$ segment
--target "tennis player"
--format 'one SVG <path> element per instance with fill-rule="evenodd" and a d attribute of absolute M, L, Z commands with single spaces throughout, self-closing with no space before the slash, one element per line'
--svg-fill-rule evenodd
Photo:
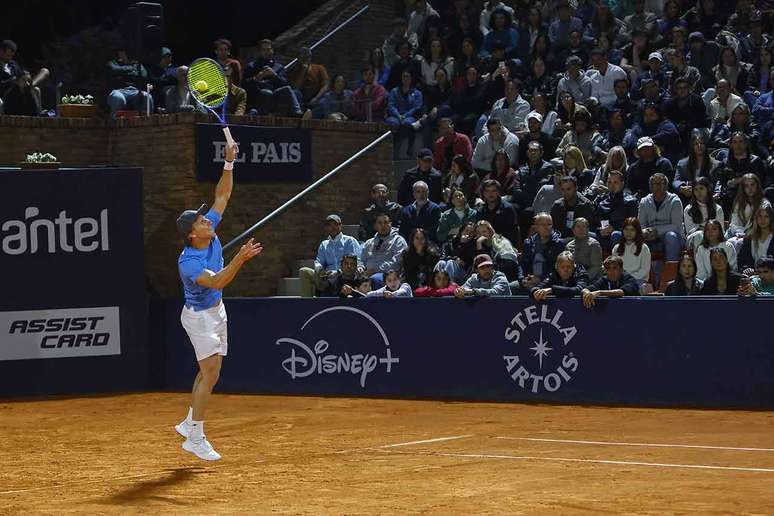
<path fill-rule="evenodd" d="M 234 160 L 238 153 L 238 145 L 227 145 L 223 173 L 216 187 L 214 204 L 210 210 L 205 203 L 197 210 L 185 210 L 176 221 L 180 235 L 185 239 L 185 246 L 178 260 L 179 273 L 184 287 L 185 303 L 181 315 L 181 322 L 192 343 L 199 366 L 199 372 L 194 381 L 191 404 L 186 419 L 174 428 L 186 439 L 181 448 L 204 460 L 218 460 L 222 457 L 216 452 L 207 440 L 204 433 L 205 410 L 212 391 L 218 380 L 223 357 L 227 355 L 227 315 L 222 299 L 222 290 L 233 281 L 237 273 L 245 263 L 262 252 L 262 245 L 250 239 L 225 268 L 221 243 L 215 232 L 225 210 L 233 189 L 233 172 Z"/>

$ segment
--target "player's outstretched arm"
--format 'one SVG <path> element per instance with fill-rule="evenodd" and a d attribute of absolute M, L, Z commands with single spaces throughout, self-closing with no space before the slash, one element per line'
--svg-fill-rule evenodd
<path fill-rule="evenodd" d="M 238 253 L 227 266 L 217 273 L 213 273 L 212 271 L 206 270 L 196 279 L 196 283 L 203 287 L 221 290 L 231 283 L 235 277 L 237 273 L 245 263 L 261 253 L 263 249 L 261 243 L 254 243 L 254 239 L 250 239 L 247 243 L 243 245 Z"/>
<path fill-rule="evenodd" d="M 222 215 L 226 208 L 233 189 L 233 163 L 238 153 L 238 144 L 234 143 L 235 144 L 226 146 L 225 158 L 226 162 L 232 162 L 230 166 L 224 163 L 224 168 L 220 179 L 217 184 L 215 192 L 215 200 L 211 208 Z"/>

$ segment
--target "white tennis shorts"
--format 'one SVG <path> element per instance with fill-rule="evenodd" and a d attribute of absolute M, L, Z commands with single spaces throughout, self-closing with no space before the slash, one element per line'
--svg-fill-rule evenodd
<path fill-rule="evenodd" d="M 216 354 L 227 356 L 227 315 L 224 303 L 221 300 L 219 304 L 208 309 L 197 311 L 184 306 L 181 313 L 181 322 L 189 337 L 195 351 L 197 362 Z"/>

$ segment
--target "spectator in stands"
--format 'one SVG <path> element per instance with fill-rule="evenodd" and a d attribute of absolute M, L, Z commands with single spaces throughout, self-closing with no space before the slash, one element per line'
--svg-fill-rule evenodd
<path fill-rule="evenodd" d="M 674 83 L 675 95 L 665 101 L 663 110 L 664 116 L 675 124 L 680 135 L 681 142 L 688 142 L 693 131 L 700 128 L 710 128 L 710 122 L 706 110 L 706 105 L 698 94 L 691 92 L 691 85 L 689 81 L 686 77 L 681 77 Z"/>
<path fill-rule="evenodd" d="M 710 103 L 710 116 L 713 124 L 726 124 L 731 116 L 735 108 L 744 102 L 741 97 L 731 92 L 731 87 L 730 83 L 726 78 L 718 80 L 714 89 L 714 96 Z M 710 95 L 713 93 L 713 89 L 709 89 L 706 94 Z"/>
<path fill-rule="evenodd" d="M 250 105 L 258 115 L 277 114 L 287 116 L 300 117 L 306 113 L 301 109 L 300 102 L 285 75 L 284 66 L 275 61 L 272 40 L 264 39 L 260 41 L 259 57 L 248 63 L 244 71 L 243 84 L 248 94 Z M 312 116 L 310 112 L 307 116 Z"/>
<path fill-rule="evenodd" d="M 703 281 L 697 277 L 697 264 L 693 257 L 690 253 L 684 253 L 681 257 L 678 266 L 678 273 L 676 278 L 668 283 L 665 292 L 665 296 L 685 296 L 700 295 L 703 287 Z"/>
<path fill-rule="evenodd" d="M 709 220 L 717 220 L 722 223 L 726 220 L 722 207 L 715 203 L 712 193 L 712 189 L 710 181 L 707 177 L 700 177 L 693 183 L 692 190 L 692 194 L 690 202 L 685 208 L 684 213 L 684 226 L 687 239 L 686 247 L 690 250 L 695 249 L 701 241 L 703 234 L 704 227 Z"/>
<path fill-rule="evenodd" d="M 627 129 L 624 113 L 619 109 L 612 109 L 608 114 L 608 126 L 602 133 L 602 137 L 598 145 L 601 150 L 606 152 L 617 146 L 623 147 L 631 142 L 630 130 Z"/>
<path fill-rule="evenodd" d="M 166 47 L 162 47 L 159 61 L 155 64 L 149 65 L 149 82 L 152 86 L 151 95 L 156 106 L 161 109 L 166 107 L 164 103 L 166 95 L 166 90 L 176 85 L 176 68 L 172 66 L 173 58 L 171 50 Z"/>
<path fill-rule="evenodd" d="M 484 35 L 488 34 L 491 30 L 492 21 L 491 18 L 496 11 L 503 10 L 513 19 L 514 15 L 514 9 L 501 1 L 484 1 L 483 8 L 480 14 L 479 23 L 479 30 Z"/>
<path fill-rule="evenodd" d="M 714 194 L 714 182 L 719 173 L 720 163 L 709 155 L 707 147 L 707 140 L 706 133 L 700 130 L 695 130 L 692 134 L 690 141 L 689 155 L 678 162 L 676 169 L 675 178 L 672 185 L 674 192 L 678 193 L 683 200 L 690 200 L 692 195 L 692 188 L 699 178 L 703 177 L 708 179 L 710 183 L 710 191 Z"/>
<path fill-rule="evenodd" d="M 589 57 L 588 42 L 583 39 L 582 30 L 573 30 L 569 35 L 569 43 L 567 47 L 555 54 L 555 61 L 559 63 L 565 63 L 568 58 L 572 56 L 576 56 L 580 59 L 584 66 L 588 65 L 589 61 Z"/>
<path fill-rule="evenodd" d="M 557 257 L 565 248 L 559 233 L 554 231 L 551 216 L 545 212 L 538 212 L 534 220 L 536 232 L 524 241 L 524 250 L 520 257 L 520 264 L 525 277 L 521 282 L 510 284 L 513 290 L 522 294 L 527 293 L 549 275 L 552 267 Z"/>
<path fill-rule="evenodd" d="M 392 24 L 393 30 L 385 40 L 381 48 L 384 56 L 384 65 L 390 69 L 399 58 L 398 45 L 404 43 L 408 44 L 408 50 L 410 54 L 418 48 L 418 38 L 416 33 L 407 34 L 408 26 L 406 20 L 402 18 L 395 18 Z"/>
<path fill-rule="evenodd" d="M 165 112 L 169 114 L 183 112 L 207 112 L 193 98 L 188 87 L 187 77 L 188 71 L 188 66 L 179 66 L 176 70 L 176 87 L 167 88 L 165 99 Z"/>
<path fill-rule="evenodd" d="M 638 110 L 637 104 L 631 97 L 629 90 L 629 81 L 621 79 L 617 79 L 614 84 L 614 89 L 616 96 L 616 100 L 607 110 L 608 113 L 618 110 L 622 114 L 624 121 L 625 128 L 631 128 L 632 125 Z"/>
<path fill-rule="evenodd" d="M 440 207 L 434 202 L 428 199 L 429 188 L 426 182 L 422 181 L 416 181 L 413 186 L 413 192 L 414 202 L 403 207 L 399 227 L 399 232 L 407 241 L 411 241 L 410 237 L 416 228 L 420 228 L 425 231 L 424 236 L 432 242 L 437 243 L 437 231 L 441 213 Z"/>
<path fill-rule="evenodd" d="M 510 163 L 514 165 L 518 165 L 519 142 L 518 137 L 503 126 L 499 119 L 493 117 L 488 120 L 486 124 L 488 131 L 477 142 L 473 154 L 472 165 L 479 173 L 483 175 L 492 171 L 492 164 L 496 151 L 501 149 L 505 151 L 510 159 Z"/>
<path fill-rule="evenodd" d="M 545 301 L 550 294 L 558 298 L 570 298 L 580 294 L 585 289 L 588 282 L 588 277 L 583 267 L 577 266 L 571 252 L 563 251 L 558 255 L 555 263 L 555 267 L 548 277 L 530 290 L 531 297 L 537 301 Z"/>
<path fill-rule="evenodd" d="M 762 184 L 770 185 L 772 181 L 766 174 L 765 166 L 762 160 L 752 152 L 746 135 L 741 132 L 735 132 L 731 137 L 729 150 L 719 169 L 717 179 L 716 192 L 722 205 L 726 208 L 730 208 L 731 202 L 735 197 L 745 174 L 750 173 L 756 176 L 759 188 Z"/>
<path fill-rule="evenodd" d="M 661 157 L 661 152 L 660 147 L 656 146 L 652 138 L 648 136 L 642 136 L 637 141 L 637 149 L 634 155 L 639 159 L 630 165 L 627 174 L 627 187 L 632 194 L 639 198 L 645 197 L 648 193 L 651 176 L 659 173 L 668 178 L 673 178 L 674 176 L 672 165 L 666 158 Z"/>
<path fill-rule="evenodd" d="M 738 271 L 752 274 L 756 262 L 762 257 L 774 255 L 774 240 L 772 237 L 774 234 L 774 209 L 768 203 L 759 207 L 754 214 L 751 229 L 744 238 L 738 257 Z"/>
<path fill-rule="evenodd" d="M 687 81 L 689 86 L 689 92 L 692 94 L 698 94 L 704 90 L 702 82 L 701 72 L 695 67 L 688 64 L 686 60 L 684 50 L 680 48 L 669 48 L 667 55 L 671 68 L 671 74 L 669 77 L 669 86 L 668 91 L 672 94 L 681 95 L 677 88 L 677 82 L 682 79 Z"/>
<path fill-rule="evenodd" d="M 731 46 L 726 46 L 721 49 L 719 63 L 713 67 L 713 73 L 715 81 L 724 79 L 728 81 L 731 88 L 731 92 L 740 97 L 749 89 L 749 78 L 747 70 L 747 63 L 739 62 L 736 51 Z"/>
<path fill-rule="evenodd" d="M 683 207 L 682 203 L 677 195 L 668 191 L 668 180 L 663 174 L 657 173 L 650 178 L 650 187 L 651 193 L 640 200 L 638 216 L 639 221 L 643 227 L 642 231 L 644 239 L 648 244 L 650 250 L 664 251 L 666 261 L 677 261 L 682 251 L 684 242 L 683 221 Z"/>
<path fill-rule="evenodd" d="M 439 133 L 439 137 L 435 142 L 433 156 L 433 166 L 443 174 L 447 174 L 453 166 L 453 159 L 460 154 L 468 164 L 472 158 L 472 146 L 469 136 L 455 131 L 454 123 L 451 118 L 445 117 L 440 119 L 438 125 Z"/>
<path fill-rule="evenodd" d="M 415 288 L 414 295 L 416 297 L 449 297 L 454 296 L 454 292 L 459 288 L 458 284 L 451 282 L 449 275 L 445 270 L 435 270 L 432 275 L 430 285 L 416 289 Z"/>
<path fill-rule="evenodd" d="M 561 103 L 561 97 L 563 93 L 567 92 L 571 93 L 573 99 L 580 104 L 585 104 L 591 96 L 591 80 L 582 70 L 583 63 L 578 56 L 571 56 L 566 59 L 565 64 L 566 73 L 562 75 L 558 82 L 556 89 L 557 97 L 557 104 Z"/>
<path fill-rule="evenodd" d="M 517 188 L 518 178 L 518 174 L 511 166 L 510 158 L 505 150 L 499 148 L 495 153 L 492 159 L 491 171 L 483 177 L 483 181 L 490 180 L 495 180 L 500 183 L 502 192 L 511 192 L 513 188 Z"/>
<path fill-rule="evenodd" d="M 341 296 L 347 298 L 364 298 L 372 290 L 371 285 L 371 280 L 363 276 L 358 276 L 355 282 L 356 286 L 353 288 L 348 285 L 344 285 L 341 290 Z"/>
<path fill-rule="evenodd" d="M 568 175 L 575 176 L 578 180 L 579 189 L 585 189 L 590 186 L 596 173 L 587 167 L 584 155 L 580 148 L 574 145 L 567 145 L 564 149 L 560 163 L 563 175 Z"/>
<path fill-rule="evenodd" d="M 375 231 L 375 224 L 377 217 L 381 214 L 385 213 L 389 215 L 390 221 L 398 222 L 402 208 L 401 205 L 393 201 L 389 200 L 389 190 L 386 185 L 379 183 L 374 185 L 371 189 L 370 195 L 372 203 L 369 207 L 365 209 L 361 217 L 360 225 L 358 231 L 358 240 L 364 241 L 372 237 Z"/>
<path fill-rule="evenodd" d="M 683 157 L 687 154 L 681 144 L 680 135 L 675 125 L 668 119 L 662 117 L 661 110 L 658 104 L 654 102 L 646 102 L 643 106 L 642 119 L 640 123 L 633 126 L 631 130 L 630 139 L 638 142 L 639 148 L 639 139 L 645 137 L 649 137 L 659 149 L 661 155 L 669 161 L 670 166 L 674 166 Z M 670 183 L 673 178 L 674 174 L 670 173 Z"/>
<path fill-rule="evenodd" d="M 402 283 L 400 277 L 396 271 L 390 270 L 385 275 L 385 285 L 378 289 L 369 291 L 365 296 L 369 298 L 385 298 L 387 299 L 401 297 L 413 297 L 413 292 L 411 286 L 407 283 Z"/>
<path fill-rule="evenodd" d="M 226 105 L 227 113 L 233 115 L 245 115 L 247 106 L 247 95 L 246 90 L 232 83 L 231 80 L 233 74 L 230 68 L 226 67 L 224 71 L 227 78 L 228 92 L 227 102 Z"/>
<path fill-rule="evenodd" d="M 605 163 L 596 169 L 592 184 L 584 191 L 584 196 L 593 201 L 597 201 L 601 195 L 607 192 L 607 180 L 608 176 L 611 171 L 617 171 L 624 177 L 628 167 L 628 160 L 624 149 L 620 146 L 616 146 L 608 150 Z"/>
<path fill-rule="evenodd" d="M 395 50 L 397 57 L 392 63 L 387 81 L 385 87 L 388 92 L 397 87 L 400 87 L 402 83 L 403 73 L 407 71 L 415 78 L 419 76 L 419 62 L 413 57 L 411 44 L 406 40 L 402 40 L 396 44 Z"/>
<path fill-rule="evenodd" d="M 363 244 L 362 251 L 362 264 L 364 268 L 363 273 L 370 279 L 373 288 L 380 288 L 384 283 L 384 274 L 390 270 L 400 270 L 402 254 L 408 247 L 405 239 L 399 235 L 398 230 L 392 227 L 390 214 L 385 212 L 377 215 L 375 221 L 375 227 L 376 233 Z"/>
<path fill-rule="evenodd" d="M 489 222 L 485 220 L 479 220 L 476 224 L 476 254 L 486 254 L 492 257 L 495 264 L 495 268 L 505 274 L 509 282 L 518 281 L 523 280 L 523 274 L 518 259 L 518 254 L 510 241 L 505 237 L 495 232 L 495 230 Z"/>
<path fill-rule="evenodd" d="M 725 251 L 727 259 L 733 269 L 736 269 L 737 259 L 737 254 L 734 247 L 725 237 L 723 233 L 723 225 L 721 221 L 714 219 L 707 221 L 704 227 L 702 235 L 702 239 L 695 248 L 696 276 L 699 280 L 705 281 L 711 274 L 712 270 L 710 256 L 710 251 L 721 246 Z"/>
<path fill-rule="evenodd" d="M 689 37 L 690 49 L 687 55 L 688 64 L 694 67 L 700 72 L 701 78 L 702 89 L 708 88 L 714 85 L 712 69 L 718 62 L 720 48 L 718 44 L 713 41 L 715 35 L 695 31 L 690 33 Z M 705 40 L 705 36 L 710 37 L 710 41 Z M 689 20 L 689 28 L 691 22 Z"/>
<path fill-rule="evenodd" d="M 326 119 L 345 120 L 349 120 L 353 115 L 353 109 L 354 95 L 352 90 L 348 89 L 343 75 L 336 75 L 333 79 L 331 89 L 325 93 L 319 102 L 321 117 Z"/>
<path fill-rule="evenodd" d="M 389 78 L 390 68 L 385 62 L 384 54 L 380 47 L 375 47 L 370 53 L 367 66 L 372 68 L 374 75 L 374 82 L 375 82 L 384 87 Z"/>
<path fill-rule="evenodd" d="M 493 227 L 495 232 L 505 237 L 511 242 L 518 242 L 519 236 L 518 218 L 514 206 L 502 198 L 502 188 L 498 181 L 489 179 L 482 182 L 481 187 L 481 192 L 484 203 L 477 209 L 479 221 L 484 220 L 489 222 Z"/>
<path fill-rule="evenodd" d="M 656 14 L 645 10 L 645 0 L 632 0 L 633 13 L 624 18 L 624 23 L 630 33 L 639 30 L 643 31 L 648 37 L 656 39 L 658 29 L 657 24 L 658 18 Z"/>
<path fill-rule="evenodd" d="M 574 237 L 566 244 L 566 250 L 572 254 L 575 262 L 584 268 L 591 282 L 595 280 L 601 275 L 602 259 L 602 249 L 599 243 L 596 239 L 589 236 L 590 223 L 585 217 L 578 217 L 573 221 L 572 232 Z"/>
<path fill-rule="evenodd" d="M 373 65 L 369 65 L 362 69 L 362 76 L 363 84 L 354 92 L 353 97 L 352 118 L 357 121 L 364 122 L 374 122 L 376 123 L 384 121 L 385 115 L 387 97 L 387 93 L 385 89 L 376 79 L 376 74 Z"/>
<path fill-rule="evenodd" d="M 31 73 L 23 68 L 14 60 L 18 49 L 16 43 L 10 40 L 2 40 L 0 44 L 0 114 L 4 113 L 8 115 L 39 116 L 41 112 L 42 107 L 40 86 L 50 77 L 49 69 L 43 68 L 33 77 Z"/>
<path fill-rule="evenodd" d="M 528 235 L 533 220 L 534 214 L 532 207 L 539 190 L 553 179 L 553 167 L 542 158 L 543 152 L 541 144 L 537 141 L 529 142 L 527 153 L 527 158 L 524 165 L 519 170 L 519 181 L 511 192 L 511 202 L 517 211 L 521 235 Z"/>
<path fill-rule="evenodd" d="M 563 136 L 565 132 L 571 129 L 571 123 L 578 104 L 577 105 L 573 94 L 569 91 L 565 91 L 558 94 L 559 98 L 559 101 L 557 105 L 557 112 L 558 118 L 554 133 L 555 138 Z"/>
<path fill-rule="evenodd" d="M 130 107 L 143 113 L 148 112 L 153 112 L 153 100 L 145 90 L 149 78 L 147 69 L 135 59 L 130 59 L 124 49 L 117 49 L 116 57 L 107 64 L 107 82 L 110 93 L 107 100 L 110 110 L 111 117 L 115 118 L 117 112 Z"/>
<path fill-rule="evenodd" d="M 456 155 L 452 161 L 452 166 L 450 172 L 443 177 L 443 204 L 448 207 L 452 207 L 453 201 L 453 195 L 455 190 L 460 190 L 465 197 L 470 208 L 474 208 L 478 199 L 479 187 L 479 176 L 472 168 L 469 162 L 461 155 Z"/>
<path fill-rule="evenodd" d="M 341 219 L 337 214 L 331 214 L 325 218 L 325 228 L 328 238 L 322 241 L 319 246 L 313 269 L 305 267 L 299 270 L 302 297 L 313 297 L 316 291 L 323 291 L 327 289 L 344 255 L 352 255 L 359 258 L 362 254 L 361 244 L 353 237 L 342 234 L 341 229 L 342 224 Z"/>
<path fill-rule="evenodd" d="M 739 188 L 731 212 L 730 224 L 726 236 L 733 244 L 737 250 L 741 244 L 744 237 L 751 228 L 754 220 L 753 216 L 760 206 L 765 204 L 770 205 L 769 201 L 764 197 L 761 188 L 760 181 L 755 174 L 749 173 L 741 177 L 741 188 Z"/>
<path fill-rule="evenodd" d="M 462 86 L 452 95 L 451 102 L 451 107 L 456 127 L 463 133 L 469 135 L 473 134 L 476 123 L 485 109 L 484 94 L 484 89 L 481 82 L 478 69 L 474 66 L 470 64 L 465 71 L 464 80 Z"/>
<path fill-rule="evenodd" d="M 572 121 L 571 129 L 567 131 L 558 145 L 556 150 L 557 154 L 563 154 L 565 149 L 569 146 L 573 145 L 579 148 L 583 154 L 584 162 L 591 166 L 595 165 L 601 153 L 601 144 L 602 136 L 595 127 L 593 119 L 589 111 L 584 106 L 579 106 L 575 111 Z"/>
<path fill-rule="evenodd" d="M 607 192 L 602 194 L 598 201 L 596 211 L 596 220 L 600 222 L 599 228 L 596 232 L 602 246 L 608 250 L 621 239 L 624 224 L 627 219 L 636 217 L 638 212 L 638 202 L 636 198 L 628 194 L 624 189 L 624 174 L 618 170 L 612 170 L 608 173 L 607 184 Z"/>
<path fill-rule="evenodd" d="M 433 271 L 438 263 L 440 256 L 439 252 L 435 244 L 428 239 L 428 232 L 424 229 L 420 227 L 416 227 L 410 234 L 408 248 L 403 251 L 401 255 L 402 276 L 407 283 L 414 289 L 428 285 Z"/>
<path fill-rule="evenodd" d="M 417 154 L 417 166 L 408 170 L 404 173 L 398 188 L 397 200 L 400 205 L 405 206 L 412 203 L 414 198 L 413 189 L 416 182 L 421 180 L 429 186 L 429 199 L 435 203 L 440 204 L 443 200 L 442 183 L 442 174 L 433 167 L 433 152 L 426 148 L 420 150 Z"/>
<path fill-rule="evenodd" d="M 573 232 L 574 222 L 576 218 L 581 217 L 595 227 L 595 212 L 593 204 L 584 197 L 578 193 L 577 177 L 572 176 L 565 176 L 560 179 L 560 190 L 563 197 L 554 202 L 551 209 L 551 214 L 554 228 L 559 232 L 565 242 L 569 241 L 573 236 Z"/>
<path fill-rule="evenodd" d="M 397 154 L 402 141 L 407 141 L 407 154 L 414 147 L 415 133 L 421 128 L 418 121 L 422 111 L 423 99 L 422 93 L 414 86 L 414 76 L 407 70 L 403 72 L 401 85 L 392 89 L 389 94 L 388 99 L 386 123 L 391 127 L 395 137 L 394 147 Z"/>
<path fill-rule="evenodd" d="M 535 95 L 540 94 L 552 99 L 555 98 L 557 81 L 552 73 L 548 69 L 545 61 L 541 56 L 536 56 L 532 61 L 530 68 L 530 74 L 524 87 L 524 91 L 527 96 L 534 99 Z"/>
<path fill-rule="evenodd" d="M 427 21 L 431 18 L 440 18 L 438 12 L 425 0 L 415 0 L 414 5 L 414 9 L 409 18 L 407 33 L 410 37 L 416 35 L 420 43 L 425 32 L 425 28 Z"/>
<path fill-rule="evenodd" d="M 617 98 L 615 92 L 614 85 L 616 80 L 628 78 L 625 71 L 618 66 L 608 62 L 607 52 L 600 48 L 595 48 L 591 53 L 591 60 L 593 68 L 587 71 L 587 75 L 591 80 L 591 96 L 597 99 L 600 105 L 607 108 L 611 107 Z"/>
<path fill-rule="evenodd" d="M 733 271 L 729 263 L 725 249 L 721 248 L 715 248 L 710 251 L 710 258 L 712 269 L 711 276 L 705 281 L 701 291 L 701 295 L 748 295 L 751 291 L 751 283 L 749 278 Z"/>
<path fill-rule="evenodd" d="M 531 109 L 530 103 L 523 99 L 521 95 L 522 83 L 517 79 L 509 79 L 505 81 L 504 88 L 505 96 L 494 103 L 489 118 L 499 119 L 503 126 L 512 133 L 524 130 L 526 126 L 526 116 L 530 113 Z"/>
<path fill-rule="evenodd" d="M 424 100 L 424 107 L 426 111 L 419 120 L 423 133 L 423 137 L 424 145 L 430 147 L 434 145 L 434 136 L 435 128 L 440 122 L 440 120 L 451 115 L 451 109 L 450 105 L 452 92 L 452 85 L 445 70 L 443 68 L 436 70 L 436 84 L 425 89 Z"/>
<path fill-rule="evenodd" d="M 242 80 L 242 67 L 240 61 L 231 57 L 232 43 L 227 39 L 221 38 L 214 41 L 213 46 L 213 50 L 215 55 L 215 59 L 224 69 L 229 66 L 231 81 L 237 86 L 241 86 Z"/>
<path fill-rule="evenodd" d="M 754 105 L 752 111 L 753 116 L 757 122 L 762 123 L 774 119 L 774 65 L 768 70 L 769 91 L 765 93 L 761 92 Z"/>
<path fill-rule="evenodd" d="M 420 69 L 420 82 L 424 89 L 437 84 L 436 77 L 437 70 L 442 69 L 446 72 L 446 77 L 451 77 L 454 70 L 454 58 L 449 56 L 442 39 L 439 37 L 434 37 L 428 43 L 424 54 L 418 57 Z"/>
<path fill-rule="evenodd" d="M 472 221 L 464 224 L 456 235 L 442 245 L 441 258 L 436 265 L 436 270 L 443 270 L 447 272 L 452 281 L 458 284 L 462 284 L 470 273 L 472 269 L 474 259 L 477 254 L 477 242 L 475 225 Z"/>
<path fill-rule="evenodd" d="M 350 294 L 353 289 L 357 289 L 362 280 L 362 276 L 358 274 L 358 257 L 354 255 L 344 255 L 341 261 L 340 268 L 335 274 L 331 275 L 327 283 L 321 293 L 322 297 L 340 297 L 345 298 Z"/>
<path fill-rule="evenodd" d="M 519 39 L 518 31 L 513 26 L 513 22 L 511 14 L 507 11 L 503 9 L 496 9 L 490 16 L 490 30 L 485 34 L 481 50 L 481 54 L 485 56 L 492 53 L 495 42 L 503 44 L 507 55 L 513 54 L 516 49 Z"/>
<path fill-rule="evenodd" d="M 531 208 L 533 213 L 537 213 L 544 212 L 549 213 L 554 203 L 562 197 L 560 185 L 562 178 L 568 175 L 568 172 L 562 168 L 558 170 L 554 170 L 550 181 L 542 185 L 538 191 L 535 197 Z"/>
<path fill-rule="evenodd" d="M 649 278 L 651 265 L 651 255 L 649 247 L 644 241 L 643 232 L 639 220 L 633 217 L 628 219 L 624 222 L 623 231 L 623 239 L 613 247 L 612 254 L 622 257 L 624 264 L 624 270 L 633 276 L 638 282 L 641 292 L 645 293 L 649 290 L 645 285 Z"/>
<path fill-rule="evenodd" d="M 766 256 L 758 259 L 756 263 L 756 268 L 757 274 L 751 278 L 752 287 L 756 295 L 770 296 L 774 295 L 774 257 L 770 256 Z"/>
<path fill-rule="evenodd" d="M 758 53 L 763 49 L 769 50 L 769 56 L 771 51 L 772 38 L 770 34 L 764 34 L 763 29 L 761 16 L 756 15 L 750 19 L 750 23 L 749 32 L 743 34 L 739 41 L 739 48 L 742 60 L 753 63 L 756 67 L 761 64 L 760 60 L 761 54 Z M 757 89 L 758 82 L 751 81 L 751 84 Z M 767 71 L 772 63 L 770 62 L 763 70 Z"/>
<path fill-rule="evenodd" d="M 462 287 L 455 290 L 455 297 L 462 299 L 469 297 L 509 296 L 511 294 L 507 278 L 504 273 L 495 270 L 491 257 L 482 254 L 475 257 L 474 264 L 475 272 L 469 277 Z"/>
<path fill-rule="evenodd" d="M 463 189 L 456 186 L 452 186 L 450 196 L 449 209 L 442 213 L 439 221 L 438 238 L 439 242 L 443 244 L 454 237 L 468 222 L 474 222 L 478 219 L 476 210 L 469 206 Z"/>
<path fill-rule="evenodd" d="M 584 307 L 589 308 L 595 307 L 597 297 L 617 298 L 627 296 L 637 296 L 640 292 L 639 286 L 637 280 L 630 274 L 624 271 L 624 263 L 622 258 L 617 255 L 610 255 L 604 261 L 605 275 L 601 276 L 591 283 L 581 291 Z"/>
<path fill-rule="evenodd" d="M 574 31 L 583 31 L 583 24 L 582 19 L 572 16 L 572 10 L 567 0 L 560 0 L 554 5 L 558 16 L 550 25 L 548 35 L 552 47 L 560 50 L 569 46 L 569 34 Z"/>
<path fill-rule="evenodd" d="M 314 111 L 319 111 L 319 102 L 325 94 L 330 88 L 330 78 L 327 70 L 324 65 L 312 63 L 312 51 L 307 47 L 299 48 L 298 64 L 292 68 L 288 75 L 288 79 L 290 83 L 295 90 L 297 97 L 303 106 Z"/>
<path fill-rule="evenodd" d="M 731 136 L 737 132 L 741 132 L 746 136 L 749 148 L 752 152 L 756 152 L 760 135 L 757 125 L 752 122 L 750 114 L 750 110 L 746 103 L 738 105 L 733 111 L 728 123 L 724 124 L 715 124 L 710 135 L 710 146 L 714 148 L 725 147 L 729 147 Z"/>
<path fill-rule="evenodd" d="M 531 111 L 527 116 L 527 126 L 528 130 L 517 134 L 519 138 L 519 163 L 525 163 L 528 158 L 528 151 L 529 145 L 533 142 L 539 143 L 541 149 L 545 149 L 546 155 L 553 155 L 556 151 L 557 142 L 550 134 L 543 131 L 543 115 L 535 111 Z M 537 98 L 544 98 L 540 94 Z"/>
<path fill-rule="evenodd" d="M 612 41 L 615 48 L 620 48 L 624 46 L 628 38 L 626 26 L 623 21 L 617 18 L 614 14 L 609 3 L 604 1 L 597 4 L 595 14 L 591 22 L 584 28 L 584 37 L 589 40 L 594 41 L 598 41 L 604 38 Z"/>

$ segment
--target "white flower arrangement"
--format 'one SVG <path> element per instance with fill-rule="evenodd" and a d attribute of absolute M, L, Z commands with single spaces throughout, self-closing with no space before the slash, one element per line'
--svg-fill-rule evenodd
<path fill-rule="evenodd" d="M 94 104 L 94 99 L 92 95 L 70 95 L 62 97 L 61 102 L 63 104 L 91 105 Z"/>
<path fill-rule="evenodd" d="M 35 153 L 27 155 L 25 161 L 29 163 L 43 163 L 56 162 L 59 160 L 55 156 L 49 153 L 43 153 L 35 152 Z"/>

